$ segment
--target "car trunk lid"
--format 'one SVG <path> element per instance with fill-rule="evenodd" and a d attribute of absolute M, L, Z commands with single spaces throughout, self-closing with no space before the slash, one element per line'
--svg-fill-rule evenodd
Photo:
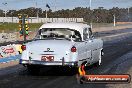
<path fill-rule="evenodd" d="M 30 59 L 35 60 L 37 60 L 42 61 L 40 60 L 49 61 L 61 61 L 63 57 L 64 58 L 70 58 L 70 51 L 71 47 L 75 44 L 73 42 L 66 40 L 35 40 L 37 41 L 33 41 L 27 44 L 28 47 L 27 47 L 29 51 L 29 55 Z"/>

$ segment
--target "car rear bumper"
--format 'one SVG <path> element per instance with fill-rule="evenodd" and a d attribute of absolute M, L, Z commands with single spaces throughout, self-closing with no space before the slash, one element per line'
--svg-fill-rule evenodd
<path fill-rule="evenodd" d="M 69 62 L 59 61 L 43 61 L 31 60 L 32 61 L 26 60 L 21 60 L 21 58 L 19 63 L 21 64 L 28 65 L 28 64 L 33 65 L 40 65 L 53 66 L 78 66 L 78 62 L 77 61 L 73 62 Z"/>

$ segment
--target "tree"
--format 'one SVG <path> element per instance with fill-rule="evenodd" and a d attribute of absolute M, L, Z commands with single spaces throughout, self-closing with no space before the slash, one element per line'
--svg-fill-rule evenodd
<path fill-rule="evenodd" d="M 48 12 L 47 10 L 48 17 L 51 18 L 84 18 L 84 21 L 90 23 L 91 21 L 94 22 L 105 23 L 109 23 L 113 22 L 113 15 L 117 16 L 116 17 L 116 21 L 132 21 L 132 15 L 131 17 L 132 11 L 132 6 L 130 9 L 129 7 L 129 12 L 128 14 L 128 9 L 126 8 L 122 8 L 114 7 L 111 9 L 104 9 L 104 7 L 99 7 L 96 9 L 90 10 L 90 8 L 77 7 L 71 10 L 69 9 L 65 9 L 64 11 L 64 9 L 56 11 L 53 12 L 50 8 Z M 11 16 L 9 17 L 13 16 L 17 17 L 18 14 L 23 14 L 21 13 L 28 14 L 29 17 L 37 17 L 37 12 L 40 18 L 41 17 L 45 17 L 46 15 L 46 11 L 44 11 L 40 8 L 37 8 L 31 7 L 29 8 L 17 10 L 9 10 L 9 13 L 8 11 L 7 16 Z M 0 10 L 0 15 L 1 17 L 4 16 L 3 10 Z"/>

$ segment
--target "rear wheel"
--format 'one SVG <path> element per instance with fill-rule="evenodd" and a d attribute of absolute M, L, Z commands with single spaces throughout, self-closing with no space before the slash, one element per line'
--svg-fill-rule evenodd
<path fill-rule="evenodd" d="M 99 61 L 95 63 L 95 66 L 98 67 L 101 65 L 102 59 L 102 57 L 104 54 L 102 49 L 100 52 L 99 59 Z"/>
<path fill-rule="evenodd" d="M 40 67 L 38 66 L 33 65 L 29 65 L 28 64 L 27 69 L 29 73 L 29 74 L 34 75 L 38 75 L 40 71 Z"/>
<path fill-rule="evenodd" d="M 99 67 L 101 64 L 99 61 L 94 64 L 95 67 Z"/>
<path fill-rule="evenodd" d="M 78 73 L 78 68 L 77 67 L 73 67 L 65 66 L 67 67 L 63 67 L 63 72 L 68 75 L 69 73 L 69 75 L 73 75 Z"/>
<path fill-rule="evenodd" d="M 78 74 L 78 67 L 72 67 L 71 70 L 72 74 Z"/>

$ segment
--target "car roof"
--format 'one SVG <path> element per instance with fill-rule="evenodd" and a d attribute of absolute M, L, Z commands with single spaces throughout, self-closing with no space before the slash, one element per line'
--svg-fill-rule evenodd
<path fill-rule="evenodd" d="M 43 24 L 40 28 L 40 29 L 45 28 L 67 28 L 79 31 L 81 33 L 84 31 L 81 29 L 86 28 L 90 28 L 90 26 L 86 24 L 82 23 L 68 22 L 66 23 L 49 23 Z"/>

